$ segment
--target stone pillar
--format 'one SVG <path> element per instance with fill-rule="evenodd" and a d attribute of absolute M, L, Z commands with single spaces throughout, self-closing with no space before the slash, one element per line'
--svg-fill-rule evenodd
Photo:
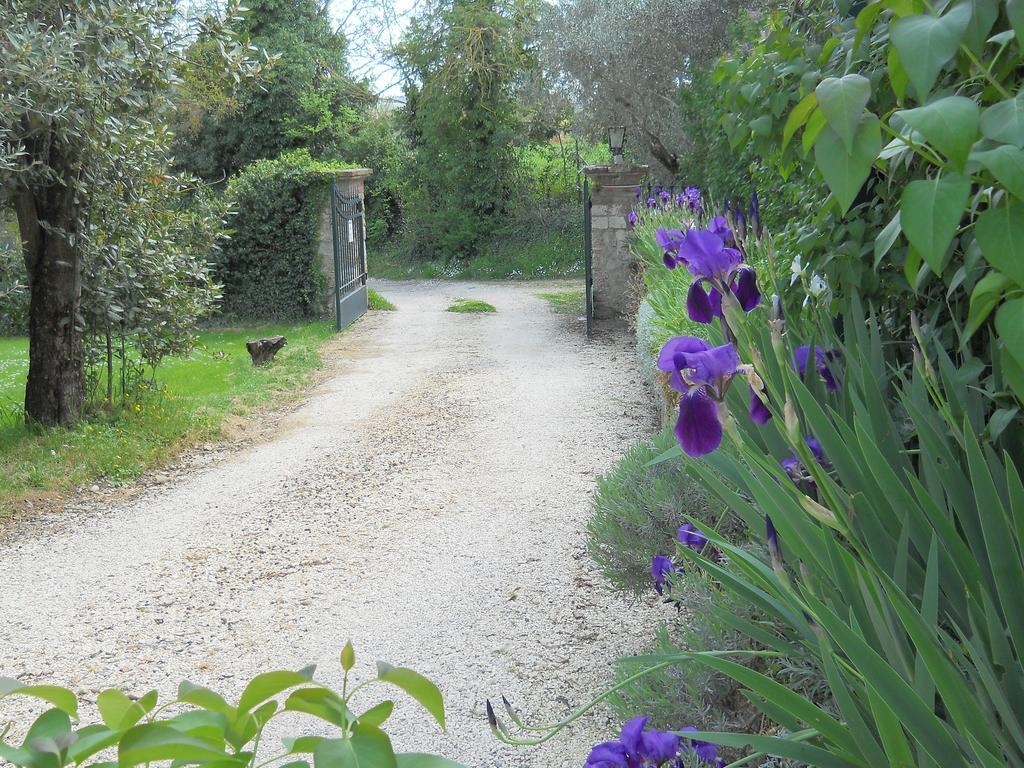
<path fill-rule="evenodd" d="M 331 209 L 331 199 L 329 196 L 321 216 L 320 237 L 318 251 L 318 261 L 326 282 L 322 296 L 322 308 L 325 313 L 335 313 L 335 301 L 334 296 L 335 282 Z M 364 253 L 365 249 L 365 181 L 374 171 L 365 167 L 341 171 L 337 176 L 335 181 L 339 195 L 350 197 L 357 196 L 364 202 Z"/>
<path fill-rule="evenodd" d="M 587 166 L 584 170 L 589 181 L 591 197 L 591 252 L 593 303 L 593 318 L 598 321 L 623 320 L 635 313 L 637 305 L 634 283 L 638 266 L 628 247 L 628 216 L 636 202 L 635 189 L 648 172 L 650 166 L 607 165 L 603 166 Z"/>

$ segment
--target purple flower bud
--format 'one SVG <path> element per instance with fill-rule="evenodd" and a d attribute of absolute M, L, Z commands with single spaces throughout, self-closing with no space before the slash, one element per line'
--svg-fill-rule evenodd
<path fill-rule="evenodd" d="M 657 555 L 652 558 L 651 571 L 651 575 L 656 592 L 660 595 L 664 593 L 666 584 L 670 590 L 671 586 L 668 582 L 669 576 L 674 570 L 674 566 L 672 562 L 668 557 L 661 555 Z"/>
<path fill-rule="evenodd" d="M 677 530 L 677 539 L 685 546 L 699 553 L 703 550 L 708 541 L 707 537 L 698 529 L 690 523 L 685 523 Z"/>
<path fill-rule="evenodd" d="M 762 425 L 767 423 L 772 417 L 771 412 L 761 398 L 751 386 L 750 391 L 750 399 L 749 414 L 752 421 L 757 424 Z"/>

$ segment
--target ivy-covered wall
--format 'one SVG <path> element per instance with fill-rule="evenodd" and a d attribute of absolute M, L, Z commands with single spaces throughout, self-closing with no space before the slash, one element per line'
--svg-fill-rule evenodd
<path fill-rule="evenodd" d="M 311 316 L 318 313 L 325 279 L 317 259 L 322 211 L 327 202 L 332 179 L 351 165 L 314 160 L 306 150 L 296 150 L 274 159 L 256 161 L 231 179 L 226 193 L 234 203 L 235 214 L 230 222 L 231 238 L 223 248 L 215 267 L 218 280 L 223 283 L 223 313 L 229 317 L 248 318 L 270 318 Z"/>

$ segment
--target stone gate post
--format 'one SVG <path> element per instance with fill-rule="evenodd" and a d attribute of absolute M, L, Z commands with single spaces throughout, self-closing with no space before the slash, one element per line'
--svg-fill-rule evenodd
<path fill-rule="evenodd" d="M 318 260 L 321 271 L 325 278 L 325 284 L 322 296 L 322 308 L 325 313 L 333 313 L 335 306 L 334 290 L 335 280 L 331 210 L 331 198 L 329 197 L 322 212 L 318 253 Z M 365 180 L 373 174 L 373 170 L 366 168 L 356 168 L 342 171 L 338 174 L 334 182 L 338 194 L 349 197 L 357 197 L 365 203 Z M 365 225 L 364 227 L 364 253 L 365 251 Z"/>
<path fill-rule="evenodd" d="M 593 290 L 593 318 L 598 321 L 623 320 L 636 311 L 636 298 L 633 283 L 638 268 L 628 246 L 628 216 L 636 202 L 635 190 L 649 170 L 649 166 L 618 165 L 586 166 L 584 171 L 589 181 L 591 196 L 591 255 Z"/>

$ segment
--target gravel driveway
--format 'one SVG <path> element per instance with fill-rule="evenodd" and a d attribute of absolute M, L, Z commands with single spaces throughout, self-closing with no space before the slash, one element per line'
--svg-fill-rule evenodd
<path fill-rule="evenodd" d="M 183 677 L 236 696 L 245 680 L 259 671 L 318 663 L 323 681 L 338 682 L 337 653 L 347 638 L 353 639 L 363 674 L 377 658 L 414 667 L 437 682 L 445 694 L 450 726 L 444 735 L 411 701 L 401 699 L 389 726 L 398 748 L 438 752 L 472 766 L 580 766 L 590 745 L 616 729 L 605 709 L 583 720 L 571 732 L 537 749 L 511 749 L 498 744 L 487 729 L 483 699 L 503 693 L 539 720 L 557 719 L 606 685 L 615 656 L 641 648 L 663 607 L 629 605 L 607 593 L 585 554 L 582 535 L 595 481 L 633 441 L 655 429 L 652 412 L 626 335 L 585 340 L 579 320 L 554 314 L 534 293 L 571 284 L 378 283 L 399 311 L 370 314 L 329 346 L 330 374 L 302 405 L 284 416 L 273 436 L 119 502 L 80 501 L 62 512 L 17 525 L 0 540 L 0 674 L 67 685 L 91 702 L 99 688 L 114 685 L 139 695 L 154 686 L 166 697 Z M 443 311 L 456 296 L 484 299 L 498 307 L 494 315 L 460 315 Z M 0 718 L 21 714 L 5 703 Z"/>

